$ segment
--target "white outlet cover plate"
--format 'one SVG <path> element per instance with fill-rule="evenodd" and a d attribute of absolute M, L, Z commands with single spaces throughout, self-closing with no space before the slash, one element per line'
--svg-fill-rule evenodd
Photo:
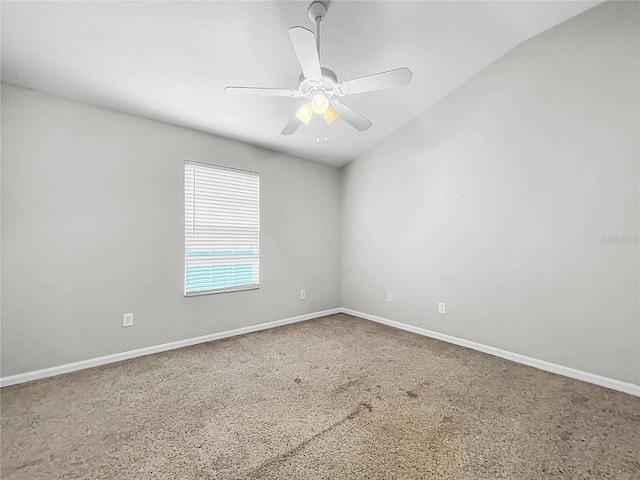
<path fill-rule="evenodd" d="M 441 314 L 446 314 L 446 304 L 441 302 L 439 302 L 438 305 L 438 313 Z"/>
<path fill-rule="evenodd" d="M 122 319 L 122 323 L 123 327 L 129 327 L 133 326 L 133 313 L 124 313 Z"/>

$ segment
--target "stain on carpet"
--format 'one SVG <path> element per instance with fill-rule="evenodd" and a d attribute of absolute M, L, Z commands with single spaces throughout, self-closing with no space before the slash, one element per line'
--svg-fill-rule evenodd
<path fill-rule="evenodd" d="M 345 392 L 354 387 L 359 385 L 363 383 L 363 378 L 358 378 L 350 379 L 347 381 L 340 384 L 334 389 L 334 393 L 340 393 Z"/>
<path fill-rule="evenodd" d="M 373 407 L 369 403 L 361 402 L 350 412 L 342 418 L 329 426 L 301 442 L 291 449 L 265 461 L 256 469 L 250 473 L 249 478 L 263 478 L 264 471 L 272 468 L 276 465 L 287 461 L 297 455 L 314 441 L 328 435 L 334 430 L 344 423 L 355 418 L 366 411 L 372 411 Z"/>

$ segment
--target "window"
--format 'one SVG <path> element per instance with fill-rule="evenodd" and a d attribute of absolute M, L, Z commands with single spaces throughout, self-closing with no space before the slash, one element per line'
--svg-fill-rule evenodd
<path fill-rule="evenodd" d="M 259 177 L 257 173 L 213 165 L 186 161 L 185 166 L 185 296 L 259 288 Z"/>

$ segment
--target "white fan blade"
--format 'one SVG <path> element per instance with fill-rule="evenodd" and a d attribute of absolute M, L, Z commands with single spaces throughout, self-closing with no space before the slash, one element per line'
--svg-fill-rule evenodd
<path fill-rule="evenodd" d="M 225 88 L 225 92 L 242 95 L 276 96 L 293 97 L 299 96 L 299 92 L 295 90 L 276 88 L 247 87 L 241 87 L 229 86 Z"/>
<path fill-rule="evenodd" d="M 412 79 L 412 73 L 407 67 L 397 69 L 358 78 L 346 81 L 338 84 L 339 90 L 342 94 L 347 95 L 367 92 L 400 86 L 409 84 Z"/>
<path fill-rule="evenodd" d="M 293 27 L 288 30 L 294 49 L 304 75 L 308 79 L 318 81 L 322 79 L 321 67 L 318 53 L 315 34 L 311 31 L 302 27 Z"/>
<path fill-rule="evenodd" d="M 281 132 L 282 135 L 290 135 L 294 133 L 298 128 L 302 122 L 298 119 L 296 114 L 294 114 L 285 126 Z"/>
<path fill-rule="evenodd" d="M 340 118 L 341 118 L 355 128 L 360 131 L 364 131 L 368 129 L 372 126 L 372 122 L 345 104 L 337 100 L 330 103 L 338 113 Z"/>

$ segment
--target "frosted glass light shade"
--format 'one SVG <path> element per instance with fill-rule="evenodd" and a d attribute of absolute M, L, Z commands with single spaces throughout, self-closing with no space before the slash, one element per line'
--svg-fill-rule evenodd
<path fill-rule="evenodd" d="M 299 108 L 296 114 L 296 116 L 299 120 L 305 124 L 305 125 L 309 123 L 310 119 L 312 118 L 313 112 L 312 106 L 310 103 L 306 103 Z"/>
<path fill-rule="evenodd" d="M 324 118 L 326 123 L 329 124 L 335 120 L 339 115 L 337 111 L 330 105 L 329 105 L 324 113 Z"/>
<path fill-rule="evenodd" d="M 318 114 L 324 114 L 329 106 L 328 100 L 322 93 L 318 93 L 313 97 L 311 102 L 312 106 L 314 112 Z"/>

